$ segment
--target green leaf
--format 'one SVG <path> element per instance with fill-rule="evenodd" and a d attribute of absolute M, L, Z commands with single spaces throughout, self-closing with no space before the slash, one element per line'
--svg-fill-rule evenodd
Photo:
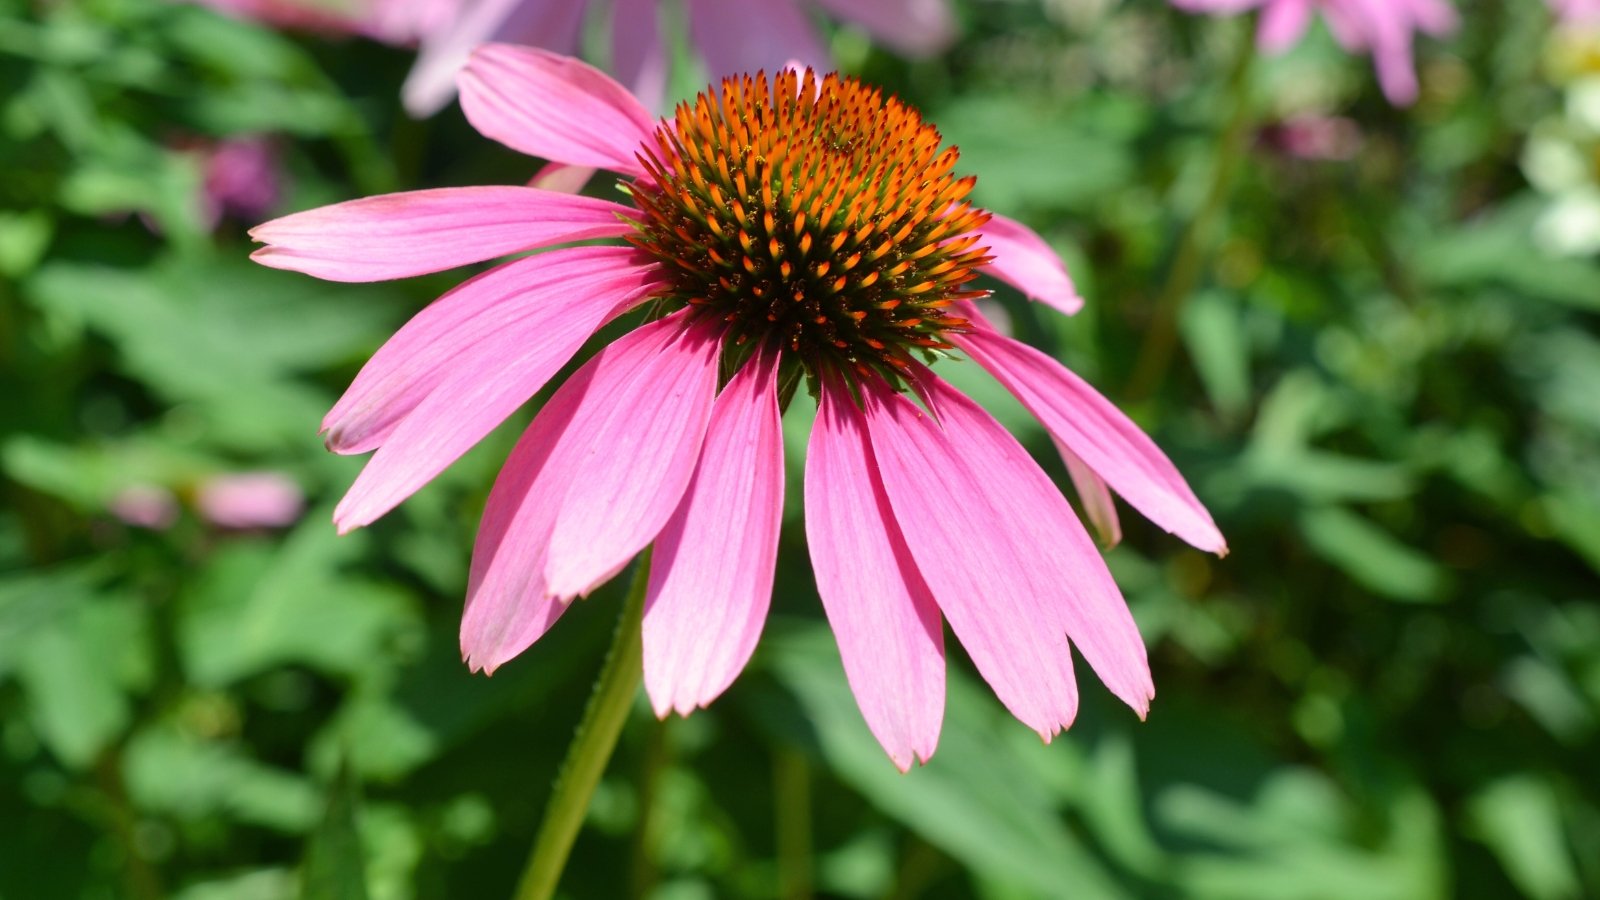
<path fill-rule="evenodd" d="M 281 832 L 302 833 L 314 826 L 320 804 L 318 792 L 303 775 L 268 766 L 248 756 L 248 749 L 230 741 L 207 739 L 171 724 L 163 724 L 136 733 L 125 751 L 125 775 L 129 793 L 138 808 L 200 823 L 218 818 L 263 826 Z"/>
<path fill-rule="evenodd" d="M 348 765 L 341 764 L 333 784 L 329 788 L 326 808 L 321 821 L 308 840 L 303 875 L 302 900 L 366 900 L 368 894 L 361 837 L 357 824 L 357 797 L 355 780 Z"/>
<path fill-rule="evenodd" d="M 945 721 L 935 762 L 903 775 L 897 772 L 862 720 L 842 671 L 834 642 L 825 626 L 795 624 L 770 628 L 764 639 L 765 662 L 801 704 L 805 728 L 812 729 L 818 750 L 832 770 L 881 810 L 953 858 L 1000 883 L 1018 885 L 1047 896 L 1057 895 L 1070 884 L 1072 896 L 1086 900 L 1127 897 L 1108 871 L 1063 823 L 1031 774 L 1038 764 L 1001 736 L 1020 727 L 955 671 L 951 672 Z M 1034 744 L 1034 751 L 1047 752 L 1043 745 Z"/>
<path fill-rule="evenodd" d="M 1534 900 L 1565 900 L 1581 896 L 1582 892 L 1575 866 L 1566 843 L 1558 798 L 1549 782 L 1534 773 L 1520 773 L 1503 778 L 1478 791 L 1468 802 L 1468 817 L 1476 834 L 1495 854 L 1518 889 Z"/>
<path fill-rule="evenodd" d="M 378 661 L 390 658 L 384 649 L 400 632 L 417 627 L 414 616 L 399 591 L 338 573 L 339 566 L 359 550 L 361 537 L 335 535 L 324 511 L 315 511 L 278 546 L 266 541 L 237 541 L 218 552 L 193 578 L 180 599 L 177 625 L 179 646 L 187 673 L 196 684 L 218 687 L 284 663 L 302 663 L 326 672 L 352 674 L 372 671 Z"/>
<path fill-rule="evenodd" d="M 1074 208 L 1119 189 L 1133 178 L 1130 154 L 1118 121 L 1105 126 L 1092 103 L 1082 110 L 1083 118 L 1064 114 L 1056 97 L 1038 100 L 1010 95 L 964 98 L 928 111 L 950 143 L 960 146 L 962 170 L 980 175 L 973 196 L 985 207 L 1020 216 L 1026 210 Z"/>
<path fill-rule="evenodd" d="M 1446 571 L 1427 556 L 1402 543 L 1363 517 L 1339 507 L 1325 507 L 1305 511 L 1300 518 L 1301 530 L 1311 548 L 1325 559 L 1339 567 L 1364 587 L 1396 600 L 1422 602 L 1440 600 L 1448 583 Z"/>
<path fill-rule="evenodd" d="M 1193 296 L 1183 309 L 1181 324 L 1188 350 L 1211 402 L 1221 415 L 1231 420 L 1237 420 L 1248 410 L 1250 395 L 1249 351 L 1243 321 L 1236 302 L 1230 295 L 1220 291 L 1206 291 Z"/>
<path fill-rule="evenodd" d="M 1530 202 L 1512 204 L 1467 226 L 1444 231 L 1412 254 L 1420 276 L 1438 287 L 1467 287 L 1499 284 L 1520 294 L 1587 310 L 1600 310 L 1600 269 L 1590 260 L 1553 257 L 1537 249 L 1530 237 L 1538 208 Z"/>
<path fill-rule="evenodd" d="M 132 717 L 131 695 L 147 686 L 153 674 L 147 622 L 140 604 L 133 599 L 106 596 L 73 598 L 71 594 L 45 594 L 37 599 L 60 605 L 60 610 L 27 630 L 27 637 L 16 646 L 15 673 L 26 694 L 29 713 L 44 743 L 66 766 L 85 768 L 128 727 Z M 16 612 L 21 606 L 8 604 L 8 612 Z M 46 587 L 36 582 L 35 589 Z"/>

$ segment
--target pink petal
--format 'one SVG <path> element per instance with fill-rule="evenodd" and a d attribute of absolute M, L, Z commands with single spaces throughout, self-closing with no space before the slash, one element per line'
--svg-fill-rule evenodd
<path fill-rule="evenodd" d="M 819 594 L 838 644 L 849 684 L 871 732 L 903 772 L 915 761 L 927 762 L 937 746 L 944 706 L 945 669 L 941 615 L 894 519 L 868 439 L 867 428 L 851 394 L 840 383 L 825 381 L 807 452 L 805 479 L 805 519 L 807 539 Z"/>
<path fill-rule="evenodd" d="M 1275 54 L 1285 52 L 1300 40 L 1310 24 L 1314 0 L 1278 0 L 1265 6 L 1261 15 L 1257 41 L 1263 51 Z"/>
<path fill-rule="evenodd" d="M 1054 442 L 1077 492 L 1086 515 L 1102 546 L 1108 550 L 1121 542 L 1122 536 L 1119 518 L 1112 495 L 1105 482 L 1085 463 L 1064 444 L 1053 438 Z"/>
<path fill-rule="evenodd" d="M 656 538 L 642 632 L 644 680 L 658 717 L 674 710 L 685 715 L 721 695 L 745 666 L 756 646 L 770 603 L 783 507 L 784 481 L 783 439 L 776 393 L 777 355 L 765 353 L 744 365 L 716 400 L 694 477 L 676 510 Z"/>
<path fill-rule="evenodd" d="M 383 361 L 393 368 L 377 370 L 367 403 L 353 406 L 354 414 L 369 413 L 366 424 L 386 425 L 402 415 L 334 512 L 334 519 L 342 532 L 371 523 L 420 488 L 471 448 L 547 383 L 605 321 L 640 302 L 656 287 L 651 270 L 623 268 L 564 281 L 540 271 L 538 280 L 516 278 L 517 271 L 497 280 L 498 308 L 456 325 L 414 358 Z"/>
<path fill-rule="evenodd" d="M 381 445 L 399 422 L 442 382 L 462 368 L 477 370 L 496 364 L 491 339 L 526 318 L 548 315 L 607 287 L 627 290 L 656 283 L 658 270 L 629 247 L 578 247 L 560 249 L 506 263 L 457 286 L 413 317 L 372 356 L 321 424 L 329 449 L 342 454 L 365 453 Z M 603 307 L 607 296 L 594 302 Z"/>
<path fill-rule="evenodd" d="M 267 222 L 251 230 L 252 238 L 269 246 L 256 250 L 251 257 L 261 264 L 337 281 L 363 282 L 410 277 L 474 263 L 525 250 L 584 239 L 625 236 L 634 230 L 627 222 L 638 213 L 614 202 L 518 186 L 478 186 L 424 190 L 367 197 L 301 212 Z"/>
<path fill-rule="evenodd" d="M 1083 304 L 1064 265 L 1059 257 L 1039 235 L 1017 221 L 995 215 L 983 227 L 979 245 L 988 247 L 993 258 L 986 271 L 1014 287 L 1030 299 L 1041 302 L 1069 315 L 1079 312 Z"/>
<path fill-rule="evenodd" d="M 831 67 L 829 54 L 817 37 L 811 23 L 792 0 L 688 0 L 691 39 L 704 57 L 714 82 L 723 77 L 760 71 L 775 72 L 792 61 L 824 71 Z"/>
<path fill-rule="evenodd" d="M 658 0 L 615 0 L 612 11 L 612 68 L 622 83 L 631 87 L 633 93 L 648 109 L 659 109 L 666 89 L 667 59 L 660 35 L 660 5 Z"/>
<path fill-rule="evenodd" d="M 419 118 L 430 116 L 444 106 L 455 94 L 457 75 L 466 63 L 472 50 L 485 43 L 499 41 L 537 46 L 559 53 L 570 53 L 575 49 L 587 2 L 583 0 L 559 0 L 555 2 L 530 2 L 526 0 L 480 0 L 469 4 L 449 21 L 445 29 L 422 35 L 422 45 L 415 63 L 402 88 L 402 98 L 408 113 Z"/>
<path fill-rule="evenodd" d="M 956 28 L 946 0 L 820 0 L 820 4 L 842 19 L 858 23 L 875 37 L 901 52 L 909 55 L 924 56 L 938 52 L 950 44 L 956 35 Z"/>
<path fill-rule="evenodd" d="M 1226 543 L 1210 516 L 1170 461 L 1136 425 L 1087 383 L 1045 353 L 980 326 L 971 332 L 950 338 L 1010 390 L 1056 438 L 1144 516 L 1198 548 L 1225 555 Z"/>
<path fill-rule="evenodd" d="M 1459 26 L 1459 17 L 1455 9 L 1445 0 L 1410 0 L 1408 5 L 1411 12 L 1411 16 L 1417 28 L 1425 33 L 1437 37 L 1443 37 L 1455 31 Z"/>
<path fill-rule="evenodd" d="M 1235 14 L 1275 1 L 1273 0 L 1170 0 L 1174 6 L 1189 12 L 1217 14 Z"/>
<path fill-rule="evenodd" d="M 554 162 L 594 167 L 637 176 L 646 175 L 635 156 L 655 129 L 651 115 L 625 88 L 600 71 L 580 61 L 538 49 L 501 44 L 479 46 L 459 78 L 462 109 L 477 131 L 518 151 Z"/>
<path fill-rule="evenodd" d="M 543 590 L 542 564 L 557 506 L 550 496 L 559 497 L 559 486 L 544 478 L 549 458 L 561 437 L 567 433 L 595 376 L 595 359 L 567 380 L 535 417 L 504 464 L 487 499 L 473 551 L 460 637 L 462 655 L 472 669 L 492 672 L 540 638 L 570 605 L 549 597 Z"/>
<path fill-rule="evenodd" d="M 869 432 L 888 498 L 917 565 L 975 665 L 1011 712 L 1047 739 L 1072 721 L 1078 705 L 1068 635 L 1111 691 L 1143 716 L 1154 693 L 1141 637 L 1098 551 L 1061 494 L 1018 442 L 979 407 L 930 373 L 923 372 L 920 385 L 943 427 L 904 397 L 877 383 L 864 382 Z"/>
<path fill-rule="evenodd" d="M 567 549 L 555 545 L 561 527 L 603 547 L 583 554 L 597 576 L 582 585 L 583 592 L 620 569 L 653 538 L 676 507 L 692 475 L 713 402 L 716 384 L 716 341 L 707 328 L 679 313 L 638 328 L 601 351 L 563 385 L 536 417 L 505 466 L 489 498 L 474 551 L 462 632 L 462 648 L 471 666 L 492 671 L 540 637 L 575 593 L 554 590 L 546 570 Z M 596 535 L 587 525 L 610 533 Z"/>
<path fill-rule="evenodd" d="M 579 194 L 598 171 L 590 167 L 572 166 L 560 163 L 547 163 L 528 181 L 528 186 L 562 193 Z"/>
<path fill-rule="evenodd" d="M 629 386 L 597 384 L 597 405 L 605 405 L 590 427 L 595 433 L 577 445 L 580 449 L 551 463 L 569 485 L 565 491 L 552 535 L 545 570 L 549 594 L 566 599 L 586 594 L 617 571 L 656 536 L 677 507 L 693 474 L 716 392 L 720 332 L 712 323 L 700 322 L 686 327 L 678 340 L 636 364 L 638 376 Z"/>

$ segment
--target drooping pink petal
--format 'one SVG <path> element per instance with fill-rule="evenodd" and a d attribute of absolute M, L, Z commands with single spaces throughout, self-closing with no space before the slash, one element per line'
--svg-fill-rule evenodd
<path fill-rule="evenodd" d="M 1069 315 L 1079 312 L 1083 304 L 1064 265 L 1059 257 L 1039 235 L 1021 223 L 995 214 L 982 228 L 978 245 L 989 247 L 994 258 L 985 271 L 1010 284 L 1030 299 L 1041 302 Z"/>
<path fill-rule="evenodd" d="M 1448 35 L 1458 28 L 1460 23 L 1459 16 L 1454 7 L 1446 0 L 1409 0 L 1408 5 L 1417 28 L 1427 34 L 1437 37 Z"/>
<path fill-rule="evenodd" d="M 493 671 L 528 647 L 549 629 L 570 604 L 556 601 L 543 591 L 542 567 L 561 486 L 539 481 L 559 440 L 569 431 L 597 372 L 594 359 L 564 383 L 524 432 L 499 473 L 487 499 L 473 549 L 460 635 L 461 654 L 472 670 Z M 658 347 L 663 341 L 659 332 L 652 336 Z"/>
<path fill-rule="evenodd" d="M 1278 0 L 1267 5 L 1262 11 L 1257 40 L 1262 50 L 1268 53 L 1276 54 L 1285 52 L 1298 42 L 1309 27 L 1315 0 Z"/>
<path fill-rule="evenodd" d="M 487 503 L 474 552 L 462 629 L 462 650 L 471 666 L 491 671 L 516 655 L 544 633 L 576 592 L 553 591 L 546 575 L 548 563 L 565 549 L 553 547 L 555 531 L 574 511 L 572 504 L 590 504 L 604 488 L 617 488 L 616 503 L 576 510 L 583 523 L 616 533 L 593 536 L 608 551 L 598 569 L 602 575 L 614 574 L 658 532 L 681 498 L 691 476 L 711 410 L 716 383 L 715 344 L 701 324 L 691 324 L 683 312 L 640 327 L 605 348 L 563 384 L 531 424 L 499 476 Z"/>
<path fill-rule="evenodd" d="M 694 471 L 716 392 L 720 333 L 713 322 L 703 321 L 688 325 L 681 337 L 640 368 L 642 375 L 633 391 L 619 389 L 603 395 L 607 410 L 592 430 L 599 436 L 586 445 L 581 454 L 561 458 L 553 468 L 569 483 L 552 533 L 545 573 L 548 593 L 565 600 L 584 595 L 615 573 L 656 537 L 681 500 Z"/>
<path fill-rule="evenodd" d="M 660 5 L 658 0 L 614 0 L 612 8 L 612 67 L 621 83 L 630 87 L 635 97 L 648 109 L 660 109 L 665 90 L 667 71 L 667 60 L 660 34 Z"/>
<path fill-rule="evenodd" d="M 935 53 L 947 47 L 956 35 L 956 28 L 946 0 L 870 0 L 819 0 L 820 5 L 830 10 L 841 19 L 856 22 L 884 43 L 905 54 L 920 56 Z"/>
<path fill-rule="evenodd" d="M 1105 482 L 1083 461 L 1058 439 L 1051 437 L 1068 471 L 1090 524 L 1104 548 L 1111 549 L 1121 542 L 1122 536 L 1120 521 L 1111 492 Z"/>
<path fill-rule="evenodd" d="M 806 16 L 793 0 L 688 0 L 690 36 L 704 57 L 713 79 L 765 70 L 772 73 L 793 60 L 825 72 L 829 67 L 829 55 Z"/>
<path fill-rule="evenodd" d="M 1143 717 L 1154 692 L 1142 639 L 1102 558 L 1063 496 L 1019 443 L 976 404 L 925 370 L 918 375 L 919 386 L 939 421 L 885 386 L 866 382 L 866 419 L 886 492 L 913 556 L 939 604 L 973 661 L 1008 709 L 1047 739 L 1072 721 L 1078 702 L 1068 643 L 1069 635 L 1108 688 Z"/>
<path fill-rule="evenodd" d="M 951 336 L 952 340 L 1007 387 L 1045 426 L 1056 439 L 1078 457 L 1137 510 L 1159 526 L 1200 549 L 1225 555 L 1227 545 L 1208 513 L 1170 461 L 1136 425 L 1082 379 L 1042 352 L 979 325 L 969 333 Z"/>
<path fill-rule="evenodd" d="M 884 389 L 869 385 L 865 415 L 873 453 L 892 512 L 916 565 L 969 656 L 1004 705 L 1019 719 L 1047 739 L 1071 723 L 1076 714 L 1078 697 L 1067 633 L 1060 615 L 1035 587 L 1031 561 L 1023 556 L 1032 544 L 1018 541 L 990 493 L 940 427 L 914 404 Z"/>
<path fill-rule="evenodd" d="M 371 523 L 439 474 L 542 388 L 605 321 L 642 301 L 656 286 L 650 269 L 624 269 L 562 283 L 546 279 L 498 304 L 504 318 L 479 315 L 428 348 L 434 358 L 458 347 L 461 340 L 477 338 L 476 343 L 461 348 L 442 365 L 418 372 L 401 365 L 386 382 L 379 381 L 370 394 L 378 401 L 398 395 L 389 407 L 371 407 L 374 422 L 388 422 L 410 404 L 336 509 L 334 519 L 342 532 Z M 434 382 L 419 399 L 421 386 Z"/>
<path fill-rule="evenodd" d="M 249 232 L 255 240 L 268 245 L 253 252 L 252 259 L 270 267 L 297 271 L 333 281 L 364 282 L 410 277 L 492 259 L 516 252 L 584 239 L 625 236 L 633 231 L 627 220 L 638 216 L 635 210 L 609 201 L 517 186 L 477 186 L 414 191 L 368 197 L 301 212 L 263 223 Z"/>
<path fill-rule="evenodd" d="M 646 174 L 635 157 L 655 126 L 650 114 L 625 88 L 600 71 L 575 59 L 534 48 L 490 43 L 475 50 L 459 78 L 462 109 L 473 126 L 483 135 L 521 152 L 555 162 L 606 169 L 642 178 Z"/>
<path fill-rule="evenodd" d="M 849 392 L 836 381 L 825 381 L 807 452 L 805 478 L 805 526 L 818 591 L 841 654 L 848 682 L 871 732 L 902 772 L 916 761 L 926 762 L 936 749 L 944 707 L 945 669 L 941 615 L 894 519 L 868 439 L 867 427 Z"/>
<path fill-rule="evenodd" d="M 777 354 L 763 353 L 740 368 L 715 403 L 693 479 L 677 508 L 656 538 L 642 629 L 644 682 L 658 717 L 674 710 L 685 715 L 722 694 L 748 662 L 764 625 L 771 597 L 783 505 L 784 483 L 783 442 L 777 398 Z"/>
<path fill-rule="evenodd" d="M 329 450 L 343 454 L 367 453 L 381 445 L 402 419 L 457 369 L 483 371 L 501 363 L 491 339 L 529 317 L 546 316 L 589 301 L 603 309 L 611 293 L 655 283 L 657 270 L 628 247 L 568 247 L 506 263 L 457 286 L 414 316 L 371 357 L 321 424 Z M 548 337 L 536 336 L 535 343 L 549 345 Z"/>
<path fill-rule="evenodd" d="M 526 0 L 477 0 L 452 17 L 444 28 L 423 33 L 418 57 L 402 88 L 403 104 L 412 116 L 420 118 L 430 116 L 446 105 L 456 92 L 456 78 L 474 48 L 489 42 L 504 42 L 539 46 L 558 53 L 570 53 L 575 49 L 588 0 L 561 0 L 557 2 L 530 2 Z"/>

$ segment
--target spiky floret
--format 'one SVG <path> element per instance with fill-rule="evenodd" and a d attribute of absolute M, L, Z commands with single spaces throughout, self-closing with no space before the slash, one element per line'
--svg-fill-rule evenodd
<path fill-rule="evenodd" d="M 639 159 L 653 178 L 631 185 L 633 199 L 645 215 L 632 241 L 662 263 L 672 283 L 664 299 L 701 308 L 727 322 L 729 347 L 752 347 L 767 341 L 797 358 L 812 375 L 824 364 L 891 374 L 905 370 L 912 352 L 950 349 L 942 336 L 969 323 L 947 311 L 954 302 L 984 295 L 966 287 L 989 259 L 976 231 L 990 216 L 965 200 L 976 180 L 952 176 L 958 149 L 940 149 L 941 135 L 913 109 L 853 79 L 783 71 L 770 80 L 765 74 L 725 79 L 719 92 L 701 94 L 660 125 Z"/>

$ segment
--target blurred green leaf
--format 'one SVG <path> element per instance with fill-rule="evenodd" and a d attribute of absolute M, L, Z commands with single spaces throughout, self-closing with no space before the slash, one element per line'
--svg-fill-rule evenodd
<path fill-rule="evenodd" d="M 84 769 L 129 726 L 132 715 L 131 693 L 146 686 L 153 674 L 146 620 L 136 601 L 103 597 L 77 606 L 41 627 L 34 627 L 16 657 L 16 676 L 28 695 L 28 706 L 43 741 L 63 763 Z"/>
<path fill-rule="evenodd" d="M 767 664 L 799 701 L 823 757 L 832 770 L 882 810 L 950 856 L 1000 882 L 1023 885 L 1046 896 L 1117 898 L 1128 896 L 1110 874 L 1062 823 L 1029 776 L 1030 766 L 996 733 L 1019 727 L 954 671 L 950 673 L 948 705 L 935 762 L 904 775 L 896 771 L 861 719 L 844 676 L 831 636 L 825 627 L 796 625 L 769 629 L 763 643 Z"/>
<path fill-rule="evenodd" d="M 1393 599 L 1414 602 L 1435 601 L 1441 599 L 1448 582 L 1445 570 L 1426 556 L 1400 542 L 1365 518 L 1340 507 L 1323 507 L 1306 510 L 1300 517 L 1300 527 L 1310 547 L 1325 559 L 1342 569 L 1363 586 Z"/>
<path fill-rule="evenodd" d="M 1181 322 L 1188 350 L 1213 405 L 1224 418 L 1239 419 L 1247 411 L 1250 400 L 1249 354 L 1243 322 L 1236 302 L 1228 295 L 1219 291 L 1206 291 L 1192 297 L 1184 307 Z"/>
<path fill-rule="evenodd" d="M 49 213 L 42 210 L 16 211 L 0 210 L 0 274 L 10 278 L 21 277 L 38 265 L 49 243 L 54 230 L 54 224 Z"/>
<path fill-rule="evenodd" d="M 1534 246 L 1530 237 L 1537 207 L 1529 202 L 1510 204 L 1493 215 L 1466 226 L 1441 232 L 1415 253 L 1418 274 L 1439 287 L 1467 287 L 1491 284 L 1507 287 L 1521 294 L 1586 310 L 1600 310 L 1600 267 L 1587 260 L 1551 257 Z"/>
<path fill-rule="evenodd" d="M 1123 131 L 1127 124 L 1112 117 L 1096 117 L 1092 109 L 1082 118 L 1062 114 L 1057 96 L 1047 101 L 1008 95 L 958 100 L 927 111 L 950 142 L 960 148 L 962 170 L 980 175 L 973 197 L 984 206 L 1016 216 L 1028 211 L 1077 207 L 1127 184 L 1134 174 Z M 1110 128 L 1095 127 L 1109 120 Z"/>
<path fill-rule="evenodd" d="M 1353 826 L 1349 802 L 1319 773 L 1282 767 L 1271 774 L 1251 807 L 1195 787 L 1175 787 L 1158 799 L 1158 815 L 1180 832 L 1215 843 L 1226 852 L 1186 855 L 1180 863 L 1179 880 L 1185 896 L 1237 900 L 1341 900 L 1355 896 L 1372 900 L 1426 900 L 1450 896 L 1443 862 L 1438 813 L 1427 796 L 1416 789 L 1397 791 L 1384 798 L 1384 836 L 1370 847 L 1347 837 Z"/>
<path fill-rule="evenodd" d="M 1566 900 L 1584 895 L 1564 837 L 1559 802 L 1550 783 L 1533 773 L 1504 777 L 1481 789 L 1468 802 L 1468 814 L 1473 828 L 1495 853 L 1518 889 L 1534 900 Z"/>
<path fill-rule="evenodd" d="M 304 867 L 301 896 L 302 900 L 365 900 L 368 896 L 363 847 L 357 824 L 357 792 L 355 779 L 348 765 L 341 765 L 327 795 L 327 805 L 320 823 L 308 838 Z"/>
<path fill-rule="evenodd" d="M 172 724 L 159 724 L 135 734 L 125 750 L 124 765 L 129 794 L 140 809 L 198 822 L 222 819 L 258 825 L 287 833 L 304 833 L 315 823 L 322 803 L 318 792 L 303 775 L 267 765 L 250 757 L 246 748 L 233 741 L 206 738 Z"/>
<path fill-rule="evenodd" d="M 340 573 L 341 567 L 359 551 L 361 538 L 336 536 L 323 511 L 315 511 L 280 544 L 261 540 L 241 540 L 219 551 L 195 576 L 179 600 L 177 625 L 178 641 L 187 674 L 198 685 L 221 686 L 277 665 L 300 662 L 326 672 L 352 675 L 374 670 L 393 640 L 416 625 L 402 594 L 393 589 Z"/>

